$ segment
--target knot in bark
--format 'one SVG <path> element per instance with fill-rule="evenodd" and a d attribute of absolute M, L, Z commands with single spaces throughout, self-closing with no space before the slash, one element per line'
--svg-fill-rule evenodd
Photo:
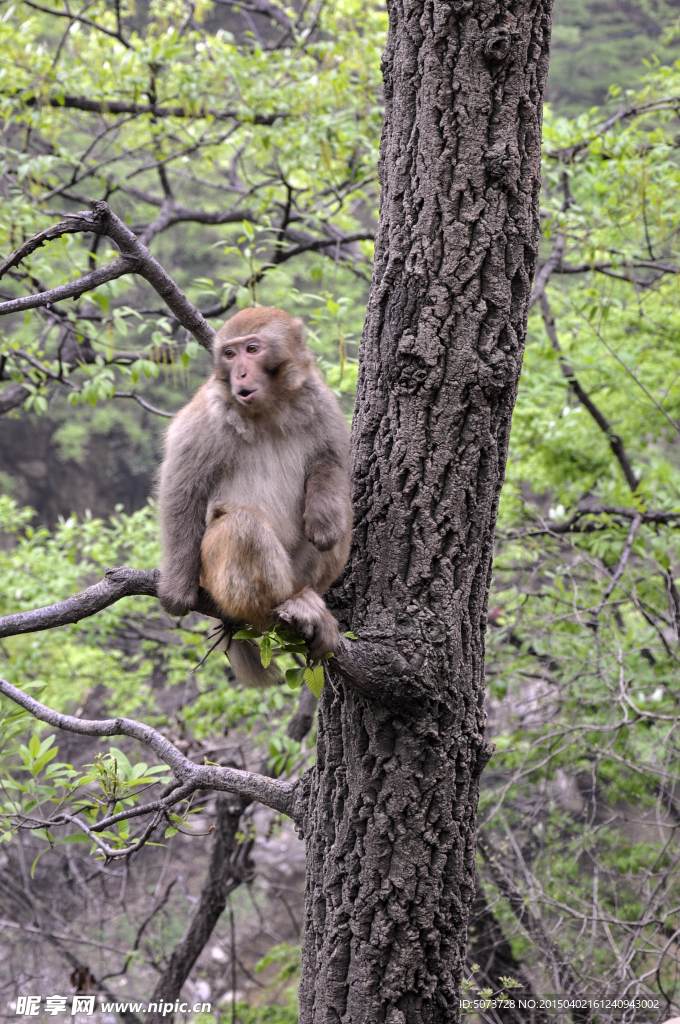
<path fill-rule="evenodd" d="M 491 30 L 486 39 L 484 47 L 484 56 L 491 62 L 498 63 L 504 60 L 510 52 L 511 46 L 511 35 L 509 30 L 505 27 L 501 26 Z"/>
<path fill-rule="evenodd" d="M 93 230 L 98 233 L 103 233 L 110 215 L 110 208 L 104 200 L 87 200 L 92 207 Z"/>

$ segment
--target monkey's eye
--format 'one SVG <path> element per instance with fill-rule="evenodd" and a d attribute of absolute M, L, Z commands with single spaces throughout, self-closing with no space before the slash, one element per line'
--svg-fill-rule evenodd
<path fill-rule="evenodd" d="M 227 359 L 231 359 L 233 358 L 235 354 L 234 350 L 230 349 L 228 349 L 223 352 L 224 357 Z"/>
<path fill-rule="evenodd" d="M 247 352 L 250 353 L 255 353 L 259 351 L 259 347 L 256 343 L 252 343 L 247 346 Z"/>

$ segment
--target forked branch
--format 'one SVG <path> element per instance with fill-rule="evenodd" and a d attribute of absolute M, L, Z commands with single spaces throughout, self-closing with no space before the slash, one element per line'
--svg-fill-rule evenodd
<path fill-rule="evenodd" d="M 57 712 L 31 697 L 5 680 L 0 678 L 0 694 L 12 700 L 39 720 L 54 727 L 78 734 L 103 737 L 124 735 L 135 739 L 147 746 L 170 768 L 178 781 L 184 786 L 191 784 L 196 788 L 230 792 L 245 796 L 292 817 L 294 807 L 296 783 L 278 782 L 265 776 L 229 767 L 194 764 L 157 730 L 134 720 L 120 717 L 106 720 L 85 720 Z"/>
<path fill-rule="evenodd" d="M 68 233 L 89 232 L 109 236 L 120 250 L 119 259 L 75 281 L 44 292 L 6 301 L 0 304 L 0 315 L 51 304 L 66 298 L 78 296 L 105 282 L 129 273 L 140 274 L 161 297 L 181 325 L 190 332 L 202 346 L 210 352 L 215 331 L 146 247 L 123 221 L 113 213 L 105 201 L 99 200 L 92 203 L 92 212 L 84 211 L 34 235 L 7 257 L 0 267 L 0 276 L 8 269 L 19 264 L 24 258 L 48 241 Z"/>

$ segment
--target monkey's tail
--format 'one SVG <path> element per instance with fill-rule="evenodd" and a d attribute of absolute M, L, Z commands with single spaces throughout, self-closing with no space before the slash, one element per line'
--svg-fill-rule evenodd
<path fill-rule="evenodd" d="M 263 667 L 260 656 L 260 646 L 253 640 L 248 639 L 244 640 L 232 640 L 226 650 L 226 654 L 237 679 L 245 685 L 262 689 L 274 685 L 280 685 L 284 680 L 283 673 L 274 660 L 270 664 L 267 668 Z"/>

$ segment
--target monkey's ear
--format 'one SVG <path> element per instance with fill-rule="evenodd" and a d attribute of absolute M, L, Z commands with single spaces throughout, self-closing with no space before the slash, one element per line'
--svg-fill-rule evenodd
<path fill-rule="evenodd" d="M 296 331 L 298 340 L 300 344 L 304 344 L 306 340 L 306 326 L 304 322 L 301 318 L 293 318 L 291 324 Z"/>

